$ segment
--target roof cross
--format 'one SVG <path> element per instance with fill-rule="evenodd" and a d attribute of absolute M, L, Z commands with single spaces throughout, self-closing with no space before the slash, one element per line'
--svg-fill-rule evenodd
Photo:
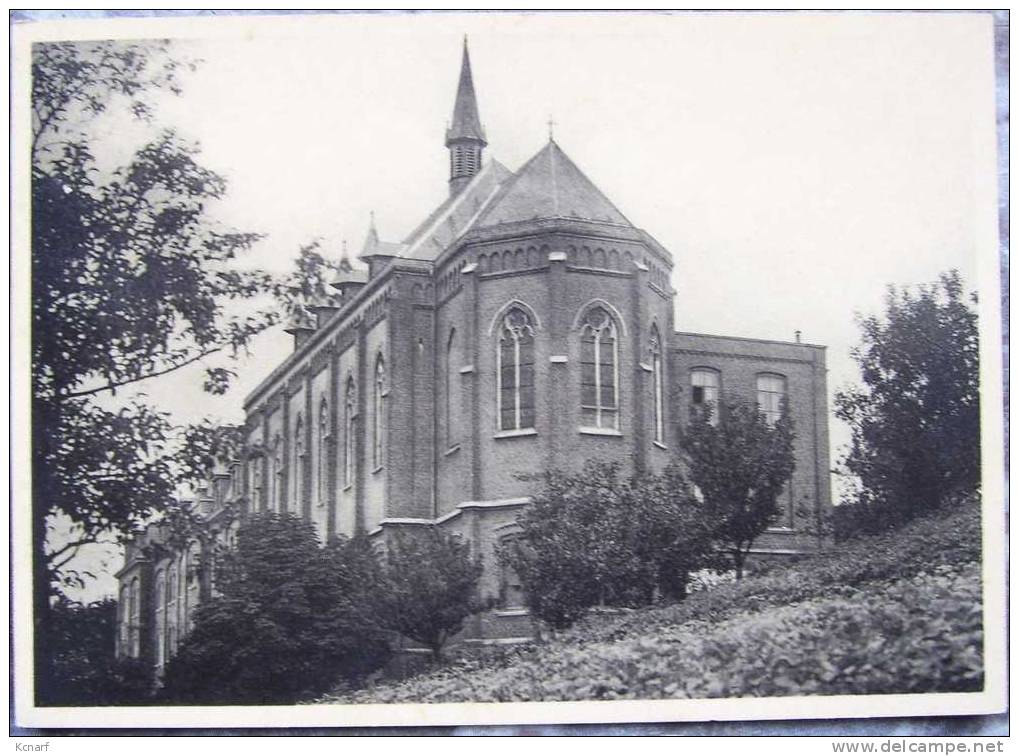
<path fill-rule="evenodd" d="M 554 143 L 554 127 L 556 123 L 550 114 L 547 124 L 548 126 L 549 141 Z"/>

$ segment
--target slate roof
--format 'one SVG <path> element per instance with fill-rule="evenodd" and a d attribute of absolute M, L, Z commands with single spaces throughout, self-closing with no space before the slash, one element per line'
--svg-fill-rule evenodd
<path fill-rule="evenodd" d="M 403 242 L 404 250 L 401 256 L 414 259 L 433 260 L 468 230 L 477 226 L 477 219 L 507 181 L 513 174 L 497 160 L 489 160 L 461 191 L 448 198 L 419 225 Z"/>
<path fill-rule="evenodd" d="M 566 218 L 590 220 L 630 226 L 630 222 L 566 155 L 555 141 L 551 140 L 518 171 L 486 209 L 475 225 L 481 227 L 511 222 L 545 218 Z"/>
<path fill-rule="evenodd" d="M 379 241 L 373 225 L 360 257 L 364 258 L 370 251 L 412 259 L 433 260 L 470 230 L 513 222 L 552 218 L 579 219 L 632 227 L 630 222 L 565 154 L 555 141 L 550 141 L 514 174 L 496 160 L 489 160 L 462 190 L 444 201 L 400 245 Z"/>
<path fill-rule="evenodd" d="M 480 122 L 479 111 L 472 78 L 471 66 L 466 37 L 464 41 L 461 70 L 455 102 L 452 121 L 446 136 L 447 144 L 456 139 L 473 139 L 486 143 L 484 131 Z"/>

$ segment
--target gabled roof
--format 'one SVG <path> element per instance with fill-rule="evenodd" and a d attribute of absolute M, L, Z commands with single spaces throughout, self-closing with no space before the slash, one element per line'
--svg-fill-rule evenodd
<path fill-rule="evenodd" d="M 460 192 L 448 198 L 419 225 L 403 242 L 402 257 L 425 260 L 433 260 L 469 229 L 477 226 L 477 220 L 505 183 L 513 174 L 496 160 L 489 160 Z"/>
<path fill-rule="evenodd" d="M 486 143 L 484 132 L 480 122 L 479 111 L 472 78 L 471 66 L 466 37 L 464 41 L 461 69 L 452 121 L 446 136 L 447 145 L 453 140 L 462 139 L 472 139 Z"/>
<path fill-rule="evenodd" d="M 551 140 L 520 169 L 493 200 L 474 225 L 480 227 L 543 218 L 567 218 L 589 220 L 631 226 L 629 221 L 565 154 L 555 142 Z"/>

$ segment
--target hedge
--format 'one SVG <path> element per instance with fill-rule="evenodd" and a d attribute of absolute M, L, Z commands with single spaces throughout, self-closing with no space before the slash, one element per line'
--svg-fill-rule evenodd
<path fill-rule="evenodd" d="M 687 698 L 827 694 L 891 693 L 978 690 L 983 686 L 979 506 L 972 502 L 956 510 L 941 512 L 885 535 L 862 537 L 791 565 L 773 567 L 746 579 L 701 591 L 676 605 L 615 615 L 592 615 L 548 643 L 525 646 L 464 661 L 405 681 L 323 699 L 338 702 L 409 702 L 575 700 L 622 698 Z"/>

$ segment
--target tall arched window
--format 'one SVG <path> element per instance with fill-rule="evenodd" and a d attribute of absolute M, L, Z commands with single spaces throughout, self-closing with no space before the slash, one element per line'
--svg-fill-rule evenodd
<path fill-rule="evenodd" d="M 193 542 L 187 551 L 187 561 L 185 569 L 185 589 L 183 598 L 184 608 L 184 627 L 186 633 L 192 629 L 194 622 L 194 610 L 200 601 L 201 585 L 201 550 L 198 542 Z"/>
<path fill-rule="evenodd" d="M 498 388 L 497 393 L 499 431 L 533 428 L 535 419 L 534 381 L 534 328 L 526 312 L 521 307 L 513 307 L 504 315 L 498 334 L 497 365 Z"/>
<path fill-rule="evenodd" d="M 305 446 L 305 430 L 302 416 L 298 414 L 296 418 L 293 441 L 293 463 L 291 467 L 293 480 L 291 488 L 293 494 L 289 509 L 297 513 L 302 512 L 305 470 L 307 458 Z"/>
<path fill-rule="evenodd" d="M 355 471 L 356 453 L 355 449 L 356 419 L 357 415 L 356 406 L 356 384 L 351 376 L 347 382 L 345 393 L 345 422 L 343 467 L 344 471 L 344 486 L 351 486 L 355 481 Z"/>
<path fill-rule="evenodd" d="M 445 364 L 443 388 L 444 416 L 444 426 L 447 449 L 455 446 L 459 438 L 459 405 L 457 393 L 455 389 L 458 385 L 458 371 L 456 355 L 456 329 L 451 329 L 448 338 L 445 359 Z"/>
<path fill-rule="evenodd" d="M 275 438 L 273 449 L 273 467 L 271 483 L 270 509 L 277 513 L 281 511 L 281 504 L 283 496 L 282 486 L 283 480 L 283 440 L 278 434 Z"/>
<path fill-rule="evenodd" d="M 783 409 L 783 401 L 786 395 L 786 377 L 775 374 L 758 374 L 757 379 L 757 403 L 767 422 L 772 425 L 780 419 Z"/>
<path fill-rule="evenodd" d="M 328 486 L 328 466 L 327 459 L 329 432 L 329 417 L 327 400 L 323 399 L 320 404 L 317 433 L 316 478 L 316 494 L 318 506 L 324 506 L 326 502 Z"/>
<path fill-rule="evenodd" d="M 716 370 L 705 368 L 697 368 L 691 371 L 691 381 L 692 401 L 693 405 L 707 405 L 709 414 L 709 422 L 713 425 L 717 424 L 719 415 L 719 374 Z"/>
<path fill-rule="evenodd" d="M 259 511 L 263 506 L 262 496 L 263 482 L 263 460 L 261 456 L 255 456 L 249 460 L 250 482 L 251 499 L 250 508 L 253 511 Z"/>
<path fill-rule="evenodd" d="M 664 395 L 661 342 L 657 326 L 652 326 L 649 345 L 652 374 L 653 406 L 652 414 L 653 426 L 653 439 L 659 443 L 664 443 Z"/>
<path fill-rule="evenodd" d="M 164 568 L 156 572 L 155 583 L 155 607 L 154 611 L 156 631 L 156 666 L 162 666 L 166 660 L 165 631 L 165 586 L 166 576 Z"/>
<path fill-rule="evenodd" d="M 618 340 L 616 323 L 606 309 L 600 306 L 595 306 L 588 310 L 581 322 L 581 393 L 582 425 L 589 427 L 611 429 L 618 429 Z"/>
<path fill-rule="evenodd" d="M 141 615 L 140 608 L 140 581 L 137 576 L 131 580 L 129 595 L 130 615 L 130 656 L 137 658 L 140 656 Z"/>
<path fill-rule="evenodd" d="M 385 413 L 385 400 L 386 396 L 385 383 L 386 378 L 384 360 L 380 354 L 376 360 L 373 387 L 373 407 L 372 411 L 373 435 L 373 469 L 381 468 L 384 461 L 384 453 L 386 420 Z"/>

